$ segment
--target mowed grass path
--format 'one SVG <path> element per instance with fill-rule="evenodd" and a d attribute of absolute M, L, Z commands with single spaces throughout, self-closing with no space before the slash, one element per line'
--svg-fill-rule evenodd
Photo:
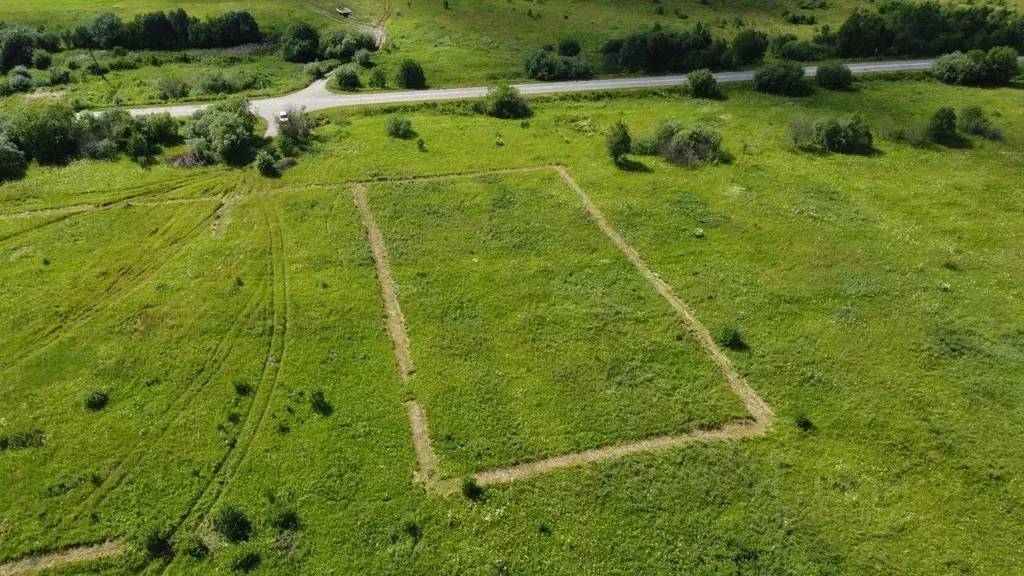
<path fill-rule="evenodd" d="M 551 169 L 540 174 L 517 174 L 431 182 L 369 186 L 369 197 L 383 233 L 408 329 L 416 375 L 411 387 L 428 412 L 433 444 L 442 457 L 442 473 L 458 474 L 647 437 L 709 428 L 747 416 L 741 402 L 731 394 L 721 373 L 671 309 L 589 219 L 578 198 Z"/>

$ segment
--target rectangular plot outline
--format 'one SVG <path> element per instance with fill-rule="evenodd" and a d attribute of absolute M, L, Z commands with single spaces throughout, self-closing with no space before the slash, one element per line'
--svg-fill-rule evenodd
<path fill-rule="evenodd" d="M 678 298 L 673 290 L 610 225 L 597 207 L 564 167 L 559 164 L 511 169 L 380 181 L 390 183 L 472 178 L 479 176 L 552 170 L 556 172 L 567 186 L 577 194 L 589 217 L 679 315 L 684 324 L 723 373 L 731 390 L 742 402 L 753 420 L 733 420 L 715 429 L 699 429 L 676 435 L 658 436 L 576 452 L 567 453 L 507 467 L 479 471 L 472 476 L 482 486 L 508 483 L 553 471 L 627 456 L 658 449 L 719 440 L 748 438 L 764 436 L 772 426 L 773 412 L 735 369 L 704 325 L 698 320 L 690 308 Z M 369 207 L 364 183 L 350 183 L 354 200 L 366 231 L 383 300 L 387 331 L 393 342 L 400 378 L 408 384 L 413 378 L 411 350 L 382 234 Z M 414 399 L 405 402 L 418 468 L 413 477 L 430 491 L 448 495 L 458 490 L 461 479 L 457 477 L 442 477 L 438 469 L 438 458 L 431 445 L 427 417 L 423 406 Z"/>

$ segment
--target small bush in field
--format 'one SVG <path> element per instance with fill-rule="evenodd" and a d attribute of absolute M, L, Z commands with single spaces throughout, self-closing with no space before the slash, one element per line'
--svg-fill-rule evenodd
<path fill-rule="evenodd" d="M 85 401 L 85 406 L 88 410 L 95 411 L 99 411 L 106 407 L 109 401 L 109 398 L 106 392 L 98 390 L 94 390 L 89 392 L 86 396 Z"/>
<path fill-rule="evenodd" d="M 742 335 L 735 327 L 729 327 L 724 330 L 719 340 L 719 344 L 731 350 L 740 352 L 747 351 L 749 347 Z"/>
<path fill-rule="evenodd" d="M 480 501 L 482 498 L 485 490 L 478 484 L 474 478 L 464 478 L 461 485 L 461 492 L 465 498 L 471 501 Z"/>
<path fill-rule="evenodd" d="M 244 511 L 238 506 L 229 504 L 221 508 L 214 517 L 213 524 L 214 529 L 228 540 L 234 542 L 238 542 L 248 540 L 251 534 L 252 528 L 251 524 Z"/>
<path fill-rule="evenodd" d="M 412 128 L 411 121 L 406 118 L 398 116 L 389 116 L 386 121 L 386 131 L 389 136 L 393 138 L 406 139 L 413 137 L 415 133 Z"/>
<path fill-rule="evenodd" d="M 709 69 L 701 69 L 690 73 L 687 77 L 689 83 L 691 87 L 691 93 L 694 98 L 714 99 L 720 99 L 722 95 L 716 78 Z"/>

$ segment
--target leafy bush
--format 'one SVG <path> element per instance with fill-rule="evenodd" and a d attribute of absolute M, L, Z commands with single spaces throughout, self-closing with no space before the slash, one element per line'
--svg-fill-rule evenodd
<path fill-rule="evenodd" d="M 484 109 L 486 114 L 493 117 L 505 119 L 517 119 L 526 118 L 532 116 L 532 110 L 526 101 L 521 95 L 517 89 L 505 83 L 502 83 L 488 91 L 484 103 Z"/>
<path fill-rule="evenodd" d="M 221 508 L 214 517 L 213 522 L 213 528 L 228 540 L 232 542 L 239 542 L 248 540 L 252 531 L 252 526 L 244 511 L 238 506 L 229 504 Z"/>
<path fill-rule="evenodd" d="M 52 56 L 45 50 L 38 49 L 33 52 L 32 61 L 32 66 L 37 69 L 42 70 L 46 70 L 52 65 Z"/>
<path fill-rule="evenodd" d="M 345 65 L 336 69 L 333 76 L 334 87 L 340 90 L 349 91 L 357 90 L 362 86 L 358 71 L 353 65 Z"/>
<path fill-rule="evenodd" d="M 426 78 L 423 70 L 420 64 L 410 59 L 406 59 L 401 62 L 396 78 L 397 86 L 408 89 L 423 89 L 427 88 Z"/>
<path fill-rule="evenodd" d="M 322 79 L 331 70 L 337 67 L 337 65 L 332 65 L 332 62 L 318 61 L 307 63 L 303 68 L 303 72 L 314 79 Z"/>
<path fill-rule="evenodd" d="M 802 147 L 809 146 L 813 143 L 814 135 L 814 126 L 807 116 L 799 116 L 791 119 L 789 125 L 789 138 L 794 145 Z"/>
<path fill-rule="evenodd" d="M 211 551 L 209 547 L 199 536 L 192 534 L 186 538 L 181 546 L 181 550 L 193 559 L 202 559 L 208 557 Z"/>
<path fill-rule="evenodd" d="M 699 69 L 688 74 L 687 79 L 690 86 L 692 96 L 697 98 L 714 99 L 719 99 L 722 95 L 717 80 L 711 71 L 707 69 Z"/>
<path fill-rule="evenodd" d="M 833 118 L 816 122 L 813 129 L 813 135 L 814 143 L 823 150 L 847 154 L 867 154 L 873 149 L 873 138 L 869 127 L 859 115 L 855 114 L 848 121 L 843 121 Z"/>
<path fill-rule="evenodd" d="M 67 105 L 60 103 L 55 104 L 28 106 L 15 118 L 14 129 L 16 136 L 13 140 L 19 143 L 19 147 L 27 156 L 35 159 L 41 164 L 64 164 L 77 155 L 79 130 L 74 111 Z"/>
<path fill-rule="evenodd" d="M 463 479 L 460 488 L 462 493 L 465 498 L 471 501 L 479 501 L 483 498 L 484 490 L 477 482 L 474 478 L 468 477 Z"/>
<path fill-rule="evenodd" d="M 1002 132 L 998 127 L 993 127 L 989 118 L 981 108 L 977 106 L 971 106 L 961 110 L 957 120 L 957 127 L 960 132 L 966 134 L 984 137 L 993 140 L 1002 140 L 1003 136 Z"/>
<path fill-rule="evenodd" d="M 207 161 L 219 160 L 228 164 L 242 166 L 250 162 L 260 141 L 253 133 L 258 121 L 256 115 L 251 111 L 248 100 L 241 98 L 234 98 L 213 104 L 208 108 L 197 111 L 186 124 L 185 135 L 186 143 L 191 151 L 198 157 Z"/>
<path fill-rule="evenodd" d="M 663 154 L 668 145 L 677 133 L 685 130 L 685 126 L 681 121 L 669 120 L 662 120 L 655 125 L 650 136 L 646 138 L 636 139 L 633 140 L 632 152 L 636 154 L 651 156 Z"/>
<path fill-rule="evenodd" d="M 731 161 L 731 157 L 721 149 L 721 137 L 719 133 L 709 127 L 698 125 L 691 128 L 677 132 L 662 152 L 663 157 L 671 163 L 691 167 L 703 162 L 718 163 L 726 163 Z"/>
<path fill-rule="evenodd" d="M 768 48 L 769 42 L 766 34 L 750 29 L 744 29 L 735 36 L 732 47 L 736 64 L 742 66 L 760 62 Z"/>
<path fill-rule="evenodd" d="M 290 26 L 283 37 L 281 49 L 283 58 L 290 62 L 310 62 L 316 59 L 320 49 L 320 36 L 318 31 L 315 27 L 304 22 L 299 22 Z"/>
<path fill-rule="evenodd" d="M 278 134 L 281 139 L 288 141 L 287 144 L 294 147 L 304 145 L 309 139 L 310 133 L 312 128 L 309 117 L 304 107 L 297 107 L 291 106 L 286 109 L 288 117 L 287 121 L 276 120 L 278 130 Z"/>
<path fill-rule="evenodd" d="M 559 80 L 578 80 L 591 78 L 595 72 L 588 63 L 577 57 L 569 57 L 557 54 L 549 50 L 541 49 L 527 56 L 524 62 L 525 72 L 529 78 L 546 81 Z"/>
<path fill-rule="evenodd" d="M 386 131 L 389 136 L 393 138 L 407 139 L 412 137 L 416 134 L 412 129 L 411 121 L 406 118 L 397 116 L 389 116 L 386 121 Z"/>
<path fill-rule="evenodd" d="M 684 72 L 701 68 L 718 69 L 728 69 L 734 66 L 733 54 L 725 40 L 713 38 L 707 25 L 697 24 L 692 31 L 676 32 L 668 32 L 656 27 L 649 31 L 634 33 L 621 40 L 617 39 L 607 42 L 602 49 L 607 63 L 630 72 L 658 73 L 671 71 Z"/>
<path fill-rule="evenodd" d="M 276 153 L 276 150 L 272 148 L 266 148 L 259 151 L 256 155 L 255 160 L 255 164 L 258 170 L 263 177 L 273 178 L 281 176 L 276 164 L 279 159 Z"/>
<path fill-rule="evenodd" d="M 173 557 L 174 551 L 170 541 L 170 536 L 164 530 L 152 530 L 146 534 L 144 545 L 147 556 L 150 560 L 161 558 L 168 558 Z"/>
<path fill-rule="evenodd" d="M 956 128 L 957 126 L 957 120 L 955 110 L 950 107 L 942 107 L 934 113 L 929 122 L 927 130 L 927 134 L 932 141 L 939 143 L 949 143 L 955 141 L 957 136 Z"/>
<path fill-rule="evenodd" d="M 11 450 L 18 450 L 32 448 L 37 448 L 43 446 L 45 442 L 45 435 L 43 431 L 39 429 L 31 429 L 11 433 L 0 436 L 0 452 Z"/>
<path fill-rule="evenodd" d="M 311 407 L 316 414 L 326 417 L 333 413 L 333 407 L 326 399 L 323 390 L 317 389 L 311 393 L 310 398 Z"/>
<path fill-rule="evenodd" d="M 109 398 L 106 392 L 97 390 L 88 392 L 84 402 L 86 409 L 93 411 L 99 411 L 106 407 L 109 401 Z"/>
<path fill-rule="evenodd" d="M 579 42 L 574 39 L 569 38 L 560 40 L 558 46 L 558 54 L 567 57 L 573 57 L 578 56 L 581 52 L 581 48 Z"/>
<path fill-rule="evenodd" d="M 251 384 L 244 380 L 236 380 L 233 384 L 234 391 L 237 395 L 245 397 L 250 395 L 253 389 Z"/>
<path fill-rule="evenodd" d="M 939 80 L 947 84 L 974 86 L 999 86 L 1008 85 L 1011 79 L 1019 73 L 1019 69 L 1016 50 L 1006 46 L 992 48 L 987 54 L 979 50 L 973 50 L 967 53 L 955 52 L 941 56 L 936 63 L 934 73 Z"/>
<path fill-rule="evenodd" d="M 71 79 L 71 75 L 69 70 L 60 68 L 51 68 L 49 71 L 49 84 L 52 86 L 57 86 L 70 83 Z"/>
<path fill-rule="evenodd" d="M 627 126 L 623 122 L 619 121 L 614 124 L 608 137 L 607 145 L 609 155 L 615 163 L 619 163 L 625 155 L 629 153 L 632 146 L 632 140 Z"/>
<path fill-rule="evenodd" d="M 376 44 L 374 39 L 371 35 L 364 33 L 357 33 L 353 34 L 341 29 L 328 30 L 321 38 L 320 43 L 321 55 L 326 58 L 339 60 L 343 62 L 350 62 L 356 53 L 361 49 L 376 51 Z"/>
<path fill-rule="evenodd" d="M 241 551 L 232 562 L 232 569 L 237 572 L 247 573 L 252 571 L 259 567 L 261 563 L 261 556 L 255 552 L 249 551 Z"/>
<path fill-rule="evenodd" d="M 175 76 L 162 76 L 156 81 L 155 86 L 160 93 L 162 99 L 179 99 L 187 97 L 190 91 L 190 87 L 186 82 Z M 203 87 L 204 91 L 213 92 L 204 85 Z M 219 88 L 218 85 L 213 88 Z"/>
<path fill-rule="evenodd" d="M 11 180 L 16 180 L 24 177 L 27 171 L 28 163 L 23 152 L 12 143 L 0 134 L 0 183 Z"/>
<path fill-rule="evenodd" d="M 804 80 L 804 71 L 801 65 L 795 62 L 787 61 L 774 61 L 763 66 L 755 72 L 753 81 L 755 90 L 766 93 L 793 96 L 807 95 L 808 87 Z"/>
<path fill-rule="evenodd" d="M 817 84 L 823 88 L 830 90 L 848 90 L 852 87 L 853 81 L 853 74 L 849 67 L 844 64 L 835 62 L 825 63 L 818 66 L 816 77 Z"/>
<path fill-rule="evenodd" d="M 275 512 L 270 521 L 271 526 L 282 531 L 295 531 L 300 529 L 301 525 L 301 521 L 297 512 L 291 508 L 286 508 Z"/>
<path fill-rule="evenodd" d="M 384 89 L 387 85 L 387 73 L 381 68 L 376 68 L 371 71 L 368 82 L 369 86 L 376 89 Z"/>
<path fill-rule="evenodd" d="M 353 61 L 362 68 L 372 68 L 374 64 L 372 57 L 373 53 L 365 48 L 358 49 L 353 57 Z"/>
<path fill-rule="evenodd" d="M 204 76 L 200 80 L 200 87 L 203 92 L 214 94 L 231 94 L 239 91 L 239 87 L 232 78 L 230 78 L 220 71 L 215 71 Z"/>
<path fill-rule="evenodd" d="M 32 77 L 23 75 L 12 74 L 7 80 L 5 93 L 12 94 L 29 92 L 33 87 Z"/>
<path fill-rule="evenodd" d="M 736 328 L 730 326 L 724 330 L 718 341 L 720 345 L 731 350 L 740 352 L 747 351 L 749 347 L 742 335 Z"/>

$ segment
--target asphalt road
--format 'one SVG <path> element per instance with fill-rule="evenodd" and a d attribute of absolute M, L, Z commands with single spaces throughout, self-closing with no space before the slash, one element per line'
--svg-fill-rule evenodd
<path fill-rule="evenodd" d="M 488 86 L 456 88 L 346 94 L 328 91 L 324 78 L 299 91 L 284 96 L 251 101 L 254 111 L 268 121 L 268 137 L 276 134 L 276 118 L 279 112 L 290 107 L 304 107 L 310 111 L 339 107 L 481 98 L 488 92 Z M 534 95 L 618 89 L 667 87 L 685 84 L 686 75 L 641 77 L 521 84 L 516 86 L 523 95 Z M 850 69 L 856 74 L 902 71 L 920 71 L 934 67 L 935 60 L 895 61 L 849 64 Z M 205 107 L 209 104 L 187 104 L 181 105 L 130 109 L 133 115 L 168 113 L 177 117 L 188 116 Z M 719 83 L 749 81 L 753 79 L 753 70 L 715 73 Z M 817 67 L 807 67 L 804 72 L 809 76 L 816 75 Z"/>

